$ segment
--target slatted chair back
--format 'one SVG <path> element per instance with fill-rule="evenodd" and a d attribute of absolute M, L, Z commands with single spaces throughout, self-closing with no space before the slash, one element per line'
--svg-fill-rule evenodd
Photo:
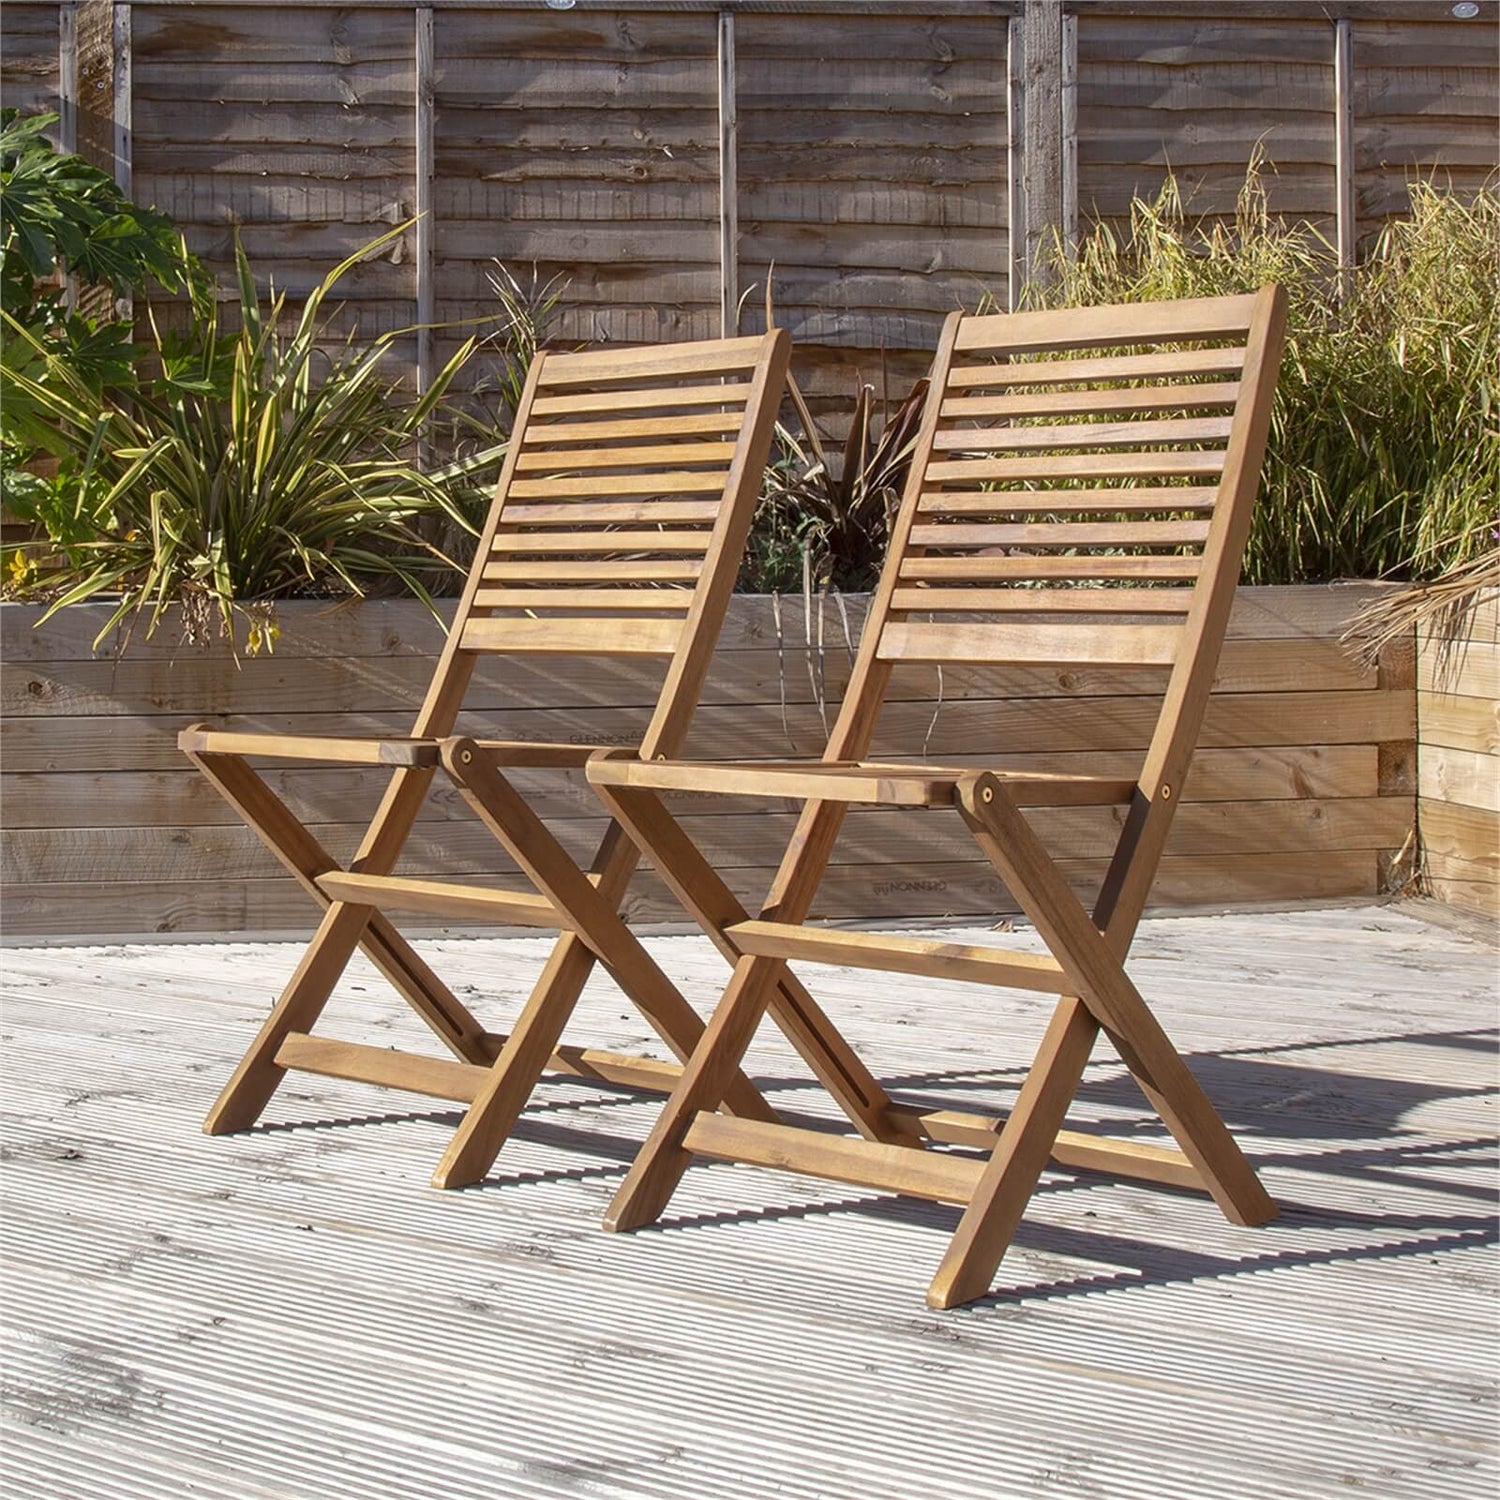
<path fill-rule="evenodd" d="M 667 670 L 655 713 L 641 743 L 645 754 L 676 747 L 696 703 L 746 540 L 789 354 L 786 334 L 773 334 L 661 348 L 537 355 L 518 407 L 513 440 L 432 695 L 414 732 L 420 736 L 447 732 L 476 659 L 485 654 L 554 654 L 660 658 Z"/>
<path fill-rule="evenodd" d="M 1274 391 L 1285 295 L 1271 287 L 1250 295 L 1051 312 L 951 317 L 944 329 L 912 468 L 840 724 L 825 756 L 858 759 L 867 749 L 892 668 L 902 662 L 1171 669 L 1160 718 L 1142 769 L 1138 799 L 1146 809 L 1172 801 L 1198 735 L 1247 539 Z M 1105 903 L 1114 906 L 1124 865 L 1106 882 Z M 1127 847 L 1142 855 L 1140 830 Z"/>

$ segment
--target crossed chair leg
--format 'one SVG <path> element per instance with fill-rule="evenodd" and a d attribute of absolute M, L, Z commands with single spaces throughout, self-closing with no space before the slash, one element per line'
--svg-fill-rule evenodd
<path fill-rule="evenodd" d="M 292 976 L 204 1122 L 208 1134 L 234 1133 L 255 1123 L 290 1068 L 406 1088 L 468 1105 L 432 1179 L 434 1187 L 452 1188 L 478 1181 L 489 1169 L 542 1075 L 548 1070 L 667 1093 L 680 1075 L 680 1066 L 596 1049 L 559 1046 L 561 1035 L 596 962 L 601 962 L 679 1060 L 686 1060 L 703 1034 L 703 1022 L 626 925 L 618 911 L 640 854 L 617 826 L 608 830 L 588 874 L 579 868 L 499 769 L 492 751 L 460 736 L 439 743 L 440 763 L 474 812 L 530 878 L 541 898 L 514 898 L 513 908 L 533 923 L 558 930 L 558 938 L 510 1034 L 489 1033 L 373 904 L 331 896 L 322 878 L 348 875 L 240 755 L 198 752 L 189 757 L 324 911 L 321 921 Z M 457 1059 L 452 1062 L 314 1037 L 312 1032 L 355 949 L 362 950 Z M 867 1132 L 881 1101 L 861 1094 L 857 1063 L 804 988 L 789 975 L 776 1003 L 816 1074 Z M 372 895 L 394 866 L 436 767 L 400 769 L 353 864 Z M 735 1064 L 721 1096 L 724 1107 L 736 1116 L 770 1122 L 777 1116 Z"/>
<path fill-rule="evenodd" d="M 718 1112 L 745 1049 L 788 971 L 785 958 L 739 951 L 729 985 L 640 1154 L 612 1202 L 604 1227 L 623 1232 L 657 1220 L 695 1154 L 774 1165 L 963 1205 L 963 1215 L 927 1293 L 930 1306 L 946 1309 L 987 1293 L 1048 1158 L 1138 1178 L 1206 1189 L 1231 1221 L 1252 1226 L 1275 1218 L 1276 1206 L 1114 953 L 999 780 L 980 773 L 959 781 L 954 803 L 986 855 L 1047 943 L 1072 993 L 1061 996 L 1012 1111 L 1001 1121 L 923 1112 L 884 1099 L 859 1124 L 866 1140 L 729 1120 Z M 736 954 L 735 917 L 717 878 L 650 789 L 595 785 L 598 792 L 723 951 Z M 1100 1030 L 1104 1031 L 1178 1143 L 1179 1152 L 1065 1132 L 1063 1124 Z M 984 1142 L 984 1160 L 922 1151 L 931 1141 Z M 783 906 L 762 916 L 799 924 L 806 912 Z"/>

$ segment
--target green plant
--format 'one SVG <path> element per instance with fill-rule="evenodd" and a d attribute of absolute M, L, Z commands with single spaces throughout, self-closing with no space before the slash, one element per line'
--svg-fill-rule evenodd
<path fill-rule="evenodd" d="M 6 313 L 7 336 L 24 342 L 41 371 L 6 370 L 3 397 L 28 401 L 37 413 L 36 437 L 58 461 L 60 480 L 24 514 L 44 527 L 58 557 L 58 570 L 41 579 L 55 596 L 51 611 L 108 592 L 121 596 L 100 638 L 121 621 L 145 618 L 148 635 L 174 603 L 199 630 L 213 616 L 231 640 L 244 622 L 249 650 L 270 644 L 263 603 L 293 593 L 352 593 L 392 579 L 426 599 L 425 577 L 450 561 L 418 528 L 429 517 L 464 525 L 462 491 L 498 457 L 493 447 L 433 473 L 423 472 L 414 458 L 424 426 L 474 348 L 466 341 L 416 402 L 383 372 L 395 333 L 362 350 L 350 340 L 324 353 L 331 336 L 326 303 L 342 274 L 405 230 L 404 224 L 377 238 L 330 271 L 292 319 L 284 294 L 273 294 L 264 310 L 246 256 L 237 248 L 238 329 L 226 332 L 215 296 L 196 295 L 190 332 L 174 337 L 149 316 L 153 360 L 128 398 L 102 401 L 62 355 Z"/>
<path fill-rule="evenodd" d="M 65 368 L 99 400 L 105 391 L 131 388 L 139 355 L 129 325 L 112 319 L 112 297 L 141 291 L 153 283 L 171 292 L 206 283 L 206 272 L 188 252 L 167 217 L 129 202 L 110 177 L 76 156 L 57 151 L 44 134 L 58 117 L 49 113 L 25 118 L 9 108 L 0 112 L 0 309 L 30 336 L 6 338 L 0 352 L 3 368 L 45 385 L 51 367 Z M 0 413 L 0 497 L 11 510 L 43 503 L 58 479 L 36 460 L 43 420 L 20 384 L 12 382 Z M 103 316 L 90 316 L 79 306 L 91 302 L 101 307 Z"/>
<path fill-rule="evenodd" d="M 1244 569 L 1247 583 L 1287 583 L 1347 576 L 1435 577 L 1489 548 L 1500 476 L 1500 196 L 1491 188 L 1466 199 L 1418 182 L 1411 188 L 1411 214 L 1389 224 L 1357 267 L 1341 272 L 1330 246 L 1308 226 L 1285 223 L 1270 212 L 1258 161 L 1251 161 L 1233 224 L 1189 220 L 1173 179 L 1153 202 L 1136 202 L 1123 240 L 1102 223 L 1084 238 L 1075 257 L 1056 256 L 1056 285 L 1041 299 L 1051 306 L 1217 295 L 1279 281 L 1291 296 L 1289 331 L 1262 492 Z"/>
<path fill-rule="evenodd" d="M 877 413 L 873 386 L 861 383 L 849 414 L 846 437 L 836 461 L 831 458 L 817 424 L 795 384 L 791 388 L 802 431 L 801 438 L 779 422 L 760 495 L 742 579 L 749 588 L 765 591 L 835 587 L 847 591 L 872 587 L 883 559 L 892 515 L 899 501 L 929 383 L 923 378 L 893 409 L 887 401 Z"/>
<path fill-rule="evenodd" d="M 490 370 L 475 387 L 475 395 L 482 397 L 492 390 L 498 393 L 500 407 L 494 423 L 499 431 L 510 432 L 530 367 L 556 320 L 569 283 L 558 273 L 542 283 L 537 263 L 533 262 L 529 284 L 525 284 L 499 259 L 485 276 L 501 305 L 500 327 L 481 340 L 481 351 L 495 355 Z"/>

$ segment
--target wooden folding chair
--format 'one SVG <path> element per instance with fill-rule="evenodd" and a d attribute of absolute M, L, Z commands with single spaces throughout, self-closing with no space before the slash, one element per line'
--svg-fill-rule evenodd
<path fill-rule="evenodd" d="M 702 1022 L 617 915 L 639 855 L 617 827 L 609 827 L 586 874 L 565 851 L 504 775 L 511 767 L 580 767 L 596 746 L 477 740 L 452 733 L 474 668 L 486 655 L 524 653 L 660 658 L 664 683 L 638 750 L 648 759 L 680 750 L 730 597 L 769 448 L 790 350 L 784 333 L 625 351 L 538 355 L 530 370 L 498 488 L 445 649 L 408 738 L 317 738 L 192 727 L 180 736 L 181 747 L 324 911 L 317 931 L 284 991 L 205 1121 L 210 1134 L 244 1129 L 256 1120 L 289 1068 L 416 1091 L 469 1105 L 433 1179 L 442 1188 L 483 1177 L 544 1070 L 661 1090 L 677 1077 L 678 1065 L 559 1045 L 561 1032 L 596 961 L 602 963 L 679 1058 L 686 1057 L 702 1032 Z M 488 1033 L 387 920 L 387 908 L 558 930 L 549 959 L 510 1037 Z M 535 893 L 392 874 L 439 766 L 533 884 Z M 247 755 L 389 769 L 391 780 L 350 865 L 342 869 L 246 761 Z M 312 1036 L 312 1029 L 358 946 L 456 1057 L 454 1061 Z M 758 1118 L 775 1118 L 747 1081 L 731 1083 L 731 1108 Z"/>
<path fill-rule="evenodd" d="M 1209 1191 L 1231 1220 L 1254 1225 L 1274 1217 L 1274 1205 L 1123 968 L 1189 767 L 1234 593 L 1266 440 L 1284 325 L 1284 294 L 1272 287 L 1252 296 L 948 320 L 942 337 L 911 474 L 842 709 L 820 763 L 687 765 L 601 751 L 588 764 L 589 781 L 735 969 L 705 1033 L 611 1207 L 605 1227 L 630 1230 L 659 1216 L 693 1156 L 774 1166 L 965 1206 L 927 1298 L 945 1308 L 985 1294 L 1046 1162 Z M 1060 998 L 1015 1106 L 1003 1120 L 899 1104 L 846 1048 L 840 1100 L 864 1140 L 718 1112 L 766 1006 L 781 1020 L 788 959 L 1034 990 Z M 864 761 L 894 665 L 914 662 L 1170 668 L 1158 721 L 1137 780 Z M 1050 954 L 804 925 L 849 805 L 955 809 L 1047 944 Z M 663 808 L 665 790 L 801 799 L 806 804 L 759 915 L 753 919 Z M 1126 1142 L 1061 1128 L 1100 1029 L 1106 1033 L 1181 1149 Z M 1090 805 L 1123 806 L 1119 842 L 1091 916 L 1019 809 Z M 983 1157 L 922 1148 L 935 1144 L 979 1147 Z"/>

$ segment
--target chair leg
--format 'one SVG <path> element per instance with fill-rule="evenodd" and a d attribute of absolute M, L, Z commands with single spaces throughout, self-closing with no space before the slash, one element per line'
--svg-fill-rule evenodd
<path fill-rule="evenodd" d="M 681 830 L 656 794 L 648 790 L 596 784 L 594 789 L 617 822 L 648 857 L 668 887 L 733 966 L 742 955 L 724 929 L 748 918 L 748 913 L 724 881 Z M 867 1138 L 894 1144 L 910 1144 L 910 1137 L 892 1123 L 890 1098 L 799 979 L 787 968 L 769 1003 L 771 1017 L 855 1126 Z M 606 759 L 614 752 L 599 752 Z"/>
<path fill-rule="evenodd" d="M 317 876 L 341 867 L 250 766 L 240 756 L 189 754 L 188 758 L 324 911 L 332 904 L 316 883 Z M 483 1065 L 493 1060 L 481 1024 L 381 914 L 375 913 L 359 942 L 369 959 L 445 1045 L 462 1061 Z"/>
<path fill-rule="evenodd" d="M 491 1067 L 491 1076 L 469 1109 L 433 1174 L 435 1188 L 458 1188 L 480 1180 L 488 1172 L 545 1069 L 597 960 L 603 959 L 612 977 L 678 1058 L 689 1058 L 703 1033 L 703 1022 L 619 916 L 616 906 L 639 854 L 623 837 L 606 841 L 599 886 L 592 884 L 510 784 L 470 741 L 461 738 L 443 742 L 444 764 L 474 812 L 576 930 L 562 931 L 521 1015 Z M 726 1087 L 726 1102 L 735 1114 L 771 1121 L 776 1116 L 753 1085 L 737 1071 Z"/>
<path fill-rule="evenodd" d="M 271 1013 L 236 1068 L 205 1120 L 204 1131 L 211 1135 L 229 1134 L 254 1125 L 287 1071 L 274 1060 L 279 1047 L 290 1032 L 310 1030 L 321 1013 L 364 932 L 373 909 L 336 902 L 329 907 L 302 958 Z"/>
<path fill-rule="evenodd" d="M 1101 934 L 1018 809 L 995 777 L 984 775 L 959 783 L 958 806 L 976 839 L 1077 987 L 1080 997 L 1120 1051 L 1121 1056 L 1223 1212 L 1234 1222 L 1254 1226 L 1274 1219 L 1277 1209 L 1224 1123 Z"/>
<path fill-rule="evenodd" d="M 546 1069 L 597 958 L 576 933 L 561 933 L 528 1001 L 495 1061 L 481 1092 L 473 1100 L 433 1174 L 432 1185 L 440 1189 L 460 1188 L 481 1180 L 490 1169 Z"/>
<path fill-rule="evenodd" d="M 1100 1028 L 1084 1006 L 1076 999 L 1064 999 L 1056 1010 L 1011 1114 L 930 1286 L 926 1302 L 935 1309 L 947 1309 L 986 1294 L 1046 1164 L 1091 1053 Z"/>
<path fill-rule="evenodd" d="M 717 1109 L 735 1075 L 785 966 L 782 960 L 748 956 L 740 958 L 723 996 L 671 1096 L 606 1213 L 605 1230 L 626 1231 L 654 1222 L 665 1208 L 693 1156 L 682 1144 L 696 1114 Z"/>

